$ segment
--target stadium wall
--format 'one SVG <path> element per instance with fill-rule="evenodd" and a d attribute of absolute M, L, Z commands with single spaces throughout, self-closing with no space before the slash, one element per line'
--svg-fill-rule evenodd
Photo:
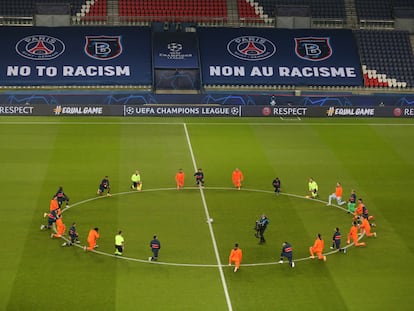
<path fill-rule="evenodd" d="M 201 94 L 154 94 L 150 92 L 127 92 L 123 91 L 115 92 L 101 92 L 97 93 L 92 91 L 77 92 L 73 91 L 57 92 L 33 91 L 5 91 L 0 97 L 0 105 L 20 105 L 25 104 L 36 105 L 41 104 L 52 105 L 75 105 L 79 104 L 88 105 L 203 105 L 230 105 L 253 106 L 273 105 L 282 106 L 338 106 L 347 107 L 370 106 L 384 106 L 401 107 L 414 105 L 414 94 L 385 94 L 363 95 L 354 95 L 348 92 L 336 93 L 308 92 L 304 93 L 300 96 L 296 96 L 293 91 L 289 91 L 277 93 L 251 92 L 253 93 L 241 92 L 209 92 Z"/>

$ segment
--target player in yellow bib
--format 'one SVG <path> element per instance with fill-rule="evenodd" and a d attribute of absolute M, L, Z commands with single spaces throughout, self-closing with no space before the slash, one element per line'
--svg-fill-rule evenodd
<path fill-rule="evenodd" d="M 315 180 L 312 177 L 310 178 L 309 179 L 308 187 L 309 191 L 309 197 L 314 199 L 318 197 L 318 185 Z"/>
<path fill-rule="evenodd" d="M 139 171 L 137 169 L 134 174 L 131 176 L 131 180 L 132 184 L 131 187 L 133 189 L 139 190 L 137 191 L 142 191 L 142 183 Z"/>
<path fill-rule="evenodd" d="M 124 237 L 122 236 L 122 232 L 121 229 L 115 237 L 115 255 L 119 256 L 123 256 L 122 255 L 124 248 Z"/>

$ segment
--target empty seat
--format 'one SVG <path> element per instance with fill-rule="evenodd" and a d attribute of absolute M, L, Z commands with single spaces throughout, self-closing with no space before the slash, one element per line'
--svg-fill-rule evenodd
<path fill-rule="evenodd" d="M 368 86 L 383 87 L 390 87 L 395 86 L 396 82 L 403 82 L 406 84 L 402 84 L 410 87 L 414 86 L 414 58 L 409 38 L 409 33 L 406 31 L 382 30 L 360 30 L 354 32 L 360 54 L 361 62 L 365 67 L 366 73 L 366 77 L 364 74 L 364 81 Z M 394 79 L 390 84 L 388 79 Z"/>
<path fill-rule="evenodd" d="M 168 21 L 173 22 L 177 21 L 184 22 L 213 22 L 219 19 L 225 19 L 227 15 L 227 7 L 226 0 L 167 0 L 163 1 L 153 0 L 147 0 L 143 1 L 139 0 L 119 0 L 118 3 L 119 14 L 121 18 L 127 16 L 140 20 L 144 16 L 149 16 L 152 21 Z"/>

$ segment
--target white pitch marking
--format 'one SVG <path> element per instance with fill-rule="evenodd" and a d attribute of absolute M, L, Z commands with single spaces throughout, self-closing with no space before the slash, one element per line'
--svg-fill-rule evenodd
<path fill-rule="evenodd" d="M 231 311 L 233 310 L 231 301 L 226 281 L 223 270 L 223 267 L 220 262 L 220 257 L 212 225 L 211 221 L 207 221 L 215 254 L 218 266 L 219 271 L 224 292 L 227 304 L 228 310 Z M 188 146 L 193 164 L 194 171 L 196 171 L 198 167 L 196 162 L 189 135 L 186 124 L 184 122 L 183 125 Z M 210 216 L 206 200 L 204 195 L 203 186 L 200 186 L 199 188 L 202 201 L 204 208 L 206 219 L 210 220 Z"/>
<path fill-rule="evenodd" d="M 210 267 L 214 268 L 221 267 L 225 267 L 227 266 L 220 263 L 216 264 L 197 264 L 183 263 L 163 262 L 159 261 L 155 262 L 148 262 L 150 261 L 130 257 L 120 256 L 116 256 L 112 254 L 102 252 L 94 249 L 92 252 L 109 257 L 149 264 L 155 264 L 171 266 L 190 267 Z M 65 207 L 62 211 L 62 213 L 76 206 L 96 200 L 108 198 L 105 196 L 99 196 L 91 198 L 71 204 L 70 207 Z M 317 199 L 304 198 L 305 196 L 281 192 L 280 195 L 282 195 L 314 201 L 325 204 L 328 202 Z M 242 264 L 240 266 L 250 266 L 248 267 L 275 265 L 279 264 L 277 260 L 273 262 Z M 256 192 L 261 193 L 273 194 L 273 191 L 257 189 L 252 189 L 244 188 L 240 191 Z M 153 189 L 146 189 L 141 192 L 152 192 L 176 190 L 176 188 L 157 188 Z M 233 188 L 227 187 L 207 187 L 202 190 L 226 190 L 237 191 Z M 117 196 L 129 194 L 136 194 L 139 192 L 133 191 L 125 191 L 127 192 L 113 193 L 112 196 Z M 295 259 L 294 262 L 310 260 L 309 256 L 303 258 Z M 200 190 L 199 187 L 187 187 L 182 190 Z M 331 206 L 346 211 L 348 210 L 340 206 L 334 204 Z M 330 251 L 324 255 L 336 254 L 336 251 Z M 354 243 L 353 242 L 342 248 L 350 248 Z M 60 237 L 67 242 L 69 241 L 65 236 Z M 82 245 L 75 244 L 76 247 L 83 248 Z M 359 236 L 358 240 L 362 239 L 364 235 Z"/>

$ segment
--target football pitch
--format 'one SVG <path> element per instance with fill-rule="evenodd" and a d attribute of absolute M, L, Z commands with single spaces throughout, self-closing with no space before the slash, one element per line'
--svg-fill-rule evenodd
<path fill-rule="evenodd" d="M 350 119 L 184 118 L 0 117 L 1 206 L 0 231 L 2 246 L 0 261 L 0 310 L 250 310 L 413 310 L 414 214 L 413 210 L 414 168 L 414 123 L 408 119 Z M 377 237 L 361 237 L 368 246 L 359 248 L 349 245 L 346 254 L 333 252 L 330 248 L 335 227 L 340 227 L 343 247 L 353 219 L 343 208 L 325 205 L 338 180 L 342 183 L 346 200 L 353 188 L 375 217 Z M 70 198 L 70 207 L 62 213 L 67 228 L 76 221 L 81 242 L 80 246 L 62 247 L 63 240 L 50 238 L 51 231 L 40 231 L 40 225 L 47 223 L 42 214 L 48 211 L 50 200 L 60 185 Z M 327 262 L 309 258 L 309 249 L 319 232 L 324 239 Z M 261 246 L 255 236 L 254 223 L 264 212 L 271 221 L 265 233 L 266 243 Z M 236 274 L 228 264 L 228 256 L 235 243 L 239 243 L 244 255 L 241 267 Z M 292 244 L 296 267 L 278 263 L 282 245 L 286 241 Z M 100 237 L 96 252 L 84 252 L 88 230 L 99 227 Z M 152 252 L 148 244 L 155 233 L 162 243 L 158 262 L 147 261 Z M 114 257 L 114 236 L 122 229 L 126 244 L 123 257 Z M 109 175 L 112 197 L 97 196 L 98 185 L 105 175 Z M 319 184 L 319 199 L 306 199 L 309 177 L 313 177 Z M 245 175 L 240 192 L 232 186 L 231 174 L 236 167 Z M 130 178 L 137 168 L 141 173 L 143 192 L 131 190 Z M 196 188 L 193 173 L 201 167 L 205 175 L 205 188 Z M 174 176 L 181 167 L 186 175 L 184 189 L 177 191 Z M 272 180 L 278 176 L 282 183 L 281 195 L 273 193 Z"/>

